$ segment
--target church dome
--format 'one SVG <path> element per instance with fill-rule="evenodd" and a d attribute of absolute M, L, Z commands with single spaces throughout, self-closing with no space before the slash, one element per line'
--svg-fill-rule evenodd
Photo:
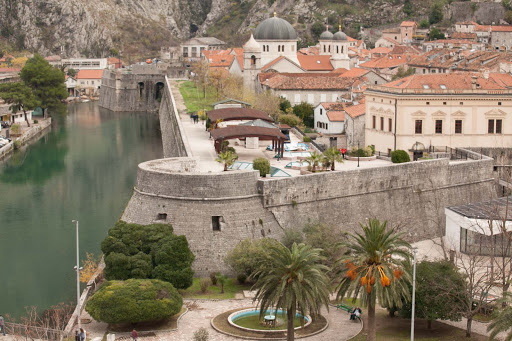
<path fill-rule="evenodd" d="M 341 31 L 336 32 L 333 36 L 333 40 L 342 41 L 346 41 L 347 39 L 347 35 L 340 30 Z"/>
<path fill-rule="evenodd" d="M 261 52 L 261 47 L 259 43 L 255 40 L 252 34 L 250 38 L 243 47 L 245 53 L 246 52 L 253 53 L 257 52 Z"/>
<path fill-rule="evenodd" d="M 331 32 L 327 30 L 325 31 L 320 35 L 319 40 L 332 40 L 333 38 L 333 33 L 331 33 Z"/>
<path fill-rule="evenodd" d="M 254 38 L 258 40 L 294 40 L 298 38 L 296 32 L 290 23 L 283 19 L 277 17 L 273 17 L 265 20 L 259 24 L 256 28 L 254 32 Z"/>

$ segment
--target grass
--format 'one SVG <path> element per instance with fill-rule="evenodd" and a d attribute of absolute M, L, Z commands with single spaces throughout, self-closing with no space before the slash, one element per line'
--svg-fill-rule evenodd
<path fill-rule="evenodd" d="M 132 323 L 114 324 L 109 324 L 108 330 L 114 332 L 131 332 L 135 328 L 139 334 L 139 337 L 146 336 L 154 336 L 154 334 L 143 332 L 148 332 L 160 330 L 168 330 L 177 329 L 178 326 L 177 321 L 180 316 L 185 313 L 186 309 L 185 307 L 182 307 L 181 311 L 177 314 L 168 319 L 159 321 L 155 321 L 130 324 Z"/>
<path fill-rule="evenodd" d="M 240 326 L 251 329 L 264 330 L 285 330 L 287 327 L 286 318 L 286 314 L 278 314 L 277 316 L 276 327 L 265 325 L 258 315 L 251 315 L 238 318 L 232 322 Z M 294 320 L 294 327 L 296 328 L 300 326 L 303 318 L 296 317 Z"/>
<path fill-rule="evenodd" d="M 252 286 L 247 284 L 242 285 L 237 282 L 236 279 L 228 278 L 224 286 L 224 293 L 221 293 L 221 287 L 218 282 L 216 286 L 210 285 L 207 291 L 203 293 L 200 288 L 200 278 L 194 278 L 192 286 L 184 290 L 179 290 L 180 294 L 185 298 L 213 299 L 231 299 L 235 298 L 235 293 L 240 293 L 244 290 L 249 290 Z"/>
<path fill-rule="evenodd" d="M 180 86 L 179 90 L 183 97 L 186 107 L 189 112 L 196 112 L 203 109 L 203 105 L 206 110 L 212 110 L 213 108 L 212 104 L 217 102 L 216 94 L 214 89 L 210 88 L 206 88 L 206 97 L 203 97 L 202 89 L 197 89 L 193 81 L 185 81 L 180 83 L 179 87 Z"/>
<path fill-rule="evenodd" d="M 473 333 L 471 338 L 465 338 L 465 330 L 435 321 L 432 322 L 432 329 L 427 329 L 427 321 L 419 319 L 415 323 L 415 340 L 430 341 L 483 341 L 489 338 Z M 382 341 L 406 341 L 410 340 L 410 320 L 398 317 L 390 318 L 385 309 L 377 309 L 376 314 L 376 318 L 377 340 Z M 365 329 L 357 336 L 350 340 L 355 341 L 366 341 L 367 336 L 367 332 L 366 328 L 368 324 L 366 311 L 364 311 L 363 316 Z"/>

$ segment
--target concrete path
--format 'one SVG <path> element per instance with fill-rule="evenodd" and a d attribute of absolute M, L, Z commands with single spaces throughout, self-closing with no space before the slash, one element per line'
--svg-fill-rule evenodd
<path fill-rule="evenodd" d="M 199 170 L 202 172 L 217 172 L 223 170 L 223 166 L 214 160 L 217 158 L 212 139 L 210 139 L 210 134 L 206 131 L 204 121 L 194 124 L 187 113 L 183 98 L 179 90 L 179 85 L 176 81 L 170 80 L 169 82 L 183 126 L 187 140 L 192 151 L 192 156 L 199 158 Z"/>
<path fill-rule="evenodd" d="M 473 320 L 472 325 L 471 332 L 474 333 L 486 336 L 490 336 L 490 332 L 487 332 L 487 329 L 488 323 L 484 323 Z M 457 322 L 452 321 L 438 320 L 436 321 L 446 324 L 465 330 L 466 330 L 467 320 L 466 318 L 462 318 L 462 320 Z M 506 335 L 507 334 L 503 332 L 498 334 L 495 340 L 505 340 Z"/>

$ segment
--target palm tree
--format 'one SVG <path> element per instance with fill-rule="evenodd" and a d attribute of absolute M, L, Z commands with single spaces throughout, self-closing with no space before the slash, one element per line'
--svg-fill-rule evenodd
<path fill-rule="evenodd" d="M 360 298 L 363 305 L 368 307 L 368 341 L 375 341 L 376 334 L 375 323 L 375 313 L 376 297 L 381 305 L 389 307 L 394 306 L 399 308 L 403 305 L 402 298 L 409 301 L 410 293 L 409 284 L 411 280 L 409 271 L 405 263 L 410 260 L 410 245 L 401 239 L 401 234 L 395 233 L 394 229 L 386 229 L 387 222 L 381 223 L 376 219 L 370 219 L 367 225 L 360 224 L 364 233 L 349 234 L 346 242 L 339 243 L 346 248 L 345 254 L 335 263 L 342 268 L 337 273 L 342 277 L 337 289 L 337 295 L 338 299 L 345 297 Z"/>
<path fill-rule="evenodd" d="M 332 147 L 330 148 L 329 148 L 323 153 L 324 157 L 328 160 L 331 166 L 331 171 L 335 171 L 335 162 L 339 162 L 342 163 L 343 159 L 341 153 L 337 148 L 333 147 Z"/>
<path fill-rule="evenodd" d="M 218 154 L 216 161 L 224 164 L 224 171 L 227 171 L 229 166 L 233 165 L 236 160 L 238 159 L 238 155 L 235 153 L 230 152 L 232 151 L 225 151 L 227 152 L 222 152 Z"/>
<path fill-rule="evenodd" d="M 287 313 L 287 341 L 294 341 L 294 318 L 297 312 L 304 316 L 308 313 L 318 314 L 322 305 L 327 306 L 329 301 L 329 286 L 326 272 L 330 269 L 320 263 L 325 258 L 320 255 L 321 249 L 314 249 L 309 246 L 293 243 L 291 250 L 280 244 L 271 246 L 268 251 L 271 261 L 262 262 L 253 277 L 258 279 L 253 287 L 257 292 L 254 300 L 258 302 L 260 309 L 260 317 L 263 317 L 267 310 L 273 306 L 277 309 L 281 309 Z"/>
<path fill-rule="evenodd" d="M 316 170 L 316 168 L 323 158 L 323 155 L 315 151 L 314 151 L 307 157 L 305 161 L 311 166 L 312 166 L 312 172 L 314 173 Z"/>
<path fill-rule="evenodd" d="M 499 315 L 488 325 L 487 331 L 491 331 L 490 340 L 494 340 L 498 333 L 503 332 L 508 332 L 507 336 L 505 337 L 505 341 L 512 341 L 512 306 L 508 305 L 500 311 Z M 503 301 L 504 302 L 512 303 L 512 294 L 506 292 Z"/>

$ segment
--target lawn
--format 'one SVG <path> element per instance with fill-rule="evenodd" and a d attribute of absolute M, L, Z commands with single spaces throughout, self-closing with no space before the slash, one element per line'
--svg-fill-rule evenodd
<path fill-rule="evenodd" d="M 179 290 L 180 294 L 185 298 L 217 299 L 231 299 L 235 298 L 235 293 L 240 293 L 244 290 L 250 290 L 251 286 L 247 284 L 243 285 L 239 284 L 236 279 L 228 278 L 224 286 L 224 292 L 225 293 L 221 294 L 221 287 L 218 282 L 216 286 L 210 285 L 205 293 L 202 292 L 200 288 L 200 278 L 194 278 L 192 286 L 184 290 Z"/>
<path fill-rule="evenodd" d="M 427 329 L 427 322 L 424 320 L 415 320 L 415 340 L 430 341 L 483 341 L 489 338 L 473 333 L 471 338 L 465 338 L 465 330 L 435 321 L 432 322 L 432 330 Z M 377 309 L 376 314 L 377 341 L 406 341 L 410 340 L 410 320 L 398 317 L 390 318 L 386 310 L 382 309 Z M 366 341 L 367 311 L 363 309 L 363 317 L 365 329 L 357 336 L 350 340 L 355 341 Z"/>
<path fill-rule="evenodd" d="M 212 104 L 217 102 L 216 94 L 214 89 L 210 88 L 206 88 L 206 98 L 203 97 L 202 89 L 197 89 L 193 81 L 185 81 L 179 83 L 179 90 L 183 97 L 185 104 L 187 108 L 188 112 L 196 112 L 203 109 L 203 105 L 206 110 L 212 110 L 213 108 Z"/>

